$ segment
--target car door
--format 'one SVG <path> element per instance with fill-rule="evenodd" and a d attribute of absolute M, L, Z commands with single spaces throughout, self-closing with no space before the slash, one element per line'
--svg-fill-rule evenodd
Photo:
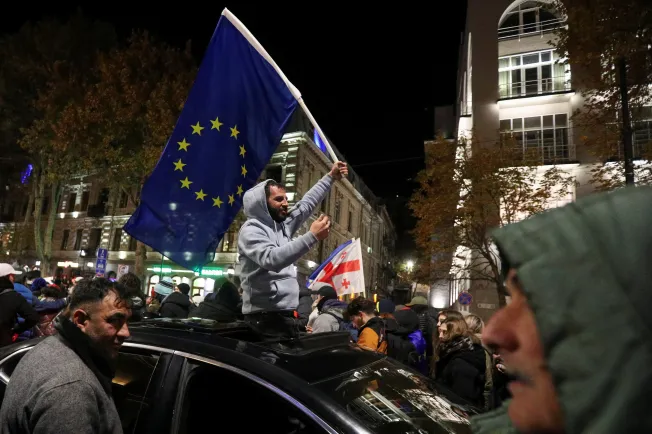
<path fill-rule="evenodd" d="M 311 434 L 334 433 L 339 432 L 294 398 L 268 382 L 239 368 L 221 363 L 202 357 L 185 354 L 186 360 L 180 380 L 174 418 L 171 432 L 181 434 L 220 432 L 250 432 Z"/>
<path fill-rule="evenodd" d="M 140 434 L 165 432 L 169 430 L 179 376 L 184 359 L 173 355 L 173 351 L 163 348 L 127 342 L 122 347 L 115 365 L 116 371 L 112 384 L 113 397 L 122 423 L 124 433 Z M 34 346 L 24 346 L 0 359 L 0 393 L 3 397 L 7 385 L 14 370 L 22 358 Z"/>
<path fill-rule="evenodd" d="M 171 353 L 164 349 L 145 345 L 125 343 L 121 349 L 115 364 L 116 372 L 112 382 L 113 398 L 120 417 L 124 434 L 131 434 L 149 432 L 150 420 L 159 415 L 156 409 L 158 402 L 158 393 L 167 376 L 166 372 L 174 357 Z"/>

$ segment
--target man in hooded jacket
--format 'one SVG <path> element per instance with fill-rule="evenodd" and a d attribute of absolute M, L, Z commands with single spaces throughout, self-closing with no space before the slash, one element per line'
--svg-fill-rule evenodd
<path fill-rule="evenodd" d="M 243 290 L 243 302 L 242 311 L 247 322 L 263 336 L 271 338 L 293 336 L 299 331 L 293 314 L 298 305 L 300 290 L 294 264 L 321 240 L 325 239 L 328 235 L 330 224 L 329 218 L 323 215 L 312 224 L 309 231 L 302 235 L 294 238 L 295 234 L 329 192 L 334 182 L 348 175 L 348 168 L 344 162 L 336 162 L 330 172 L 317 182 L 292 209 L 288 211 L 288 202 L 284 186 L 272 180 L 265 180 L 246 192 L 243 199 L 244 211 L 247 219 L 240 229 L 238 240 L 241 286 Z"/>
<path fill-rule="evenodd" d="M 652 394 L 652 316 L 648 313 L 652 300 L 651 281 L 652 233 L 650 222 L 652 211 L 652 189 L 639 186 L 593 196 L 500 229 L 493 235 L 501 256 L 507 291 L 512 301 L 492 317 L 483 331 L 483 342 L 500 353 L 510 376 L 509 388 L 513 397 L 499 409 L 471 420 L 476 434 L 537 433 L 639 433 L 652 431 L 652 414 L 649 410 L 649 398 Z"/>

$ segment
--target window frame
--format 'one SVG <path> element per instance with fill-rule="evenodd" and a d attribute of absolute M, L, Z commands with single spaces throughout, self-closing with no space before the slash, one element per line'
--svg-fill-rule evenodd
<path fill-rule="evenodd" d="M 528 97 L 559 92 L 566 92 L 570 90 L 570 73 L 567 67 L 562 63 L 562 60 L 554 49 L 539 50 L 503 56 L 498 57 L 498 72 L 499 76 L 498 85 L 499 98 L 503 99 Z M 526 71 L 536 69 L 537 73 L 537 80 L 527 80 Z M 538 62 L 525 64 L 525 57 L 538 55 Z M 550 77 L 543 78 L 543 67 L 550 67 Z M 508 73 L 509 79 L 504 85 L 501 82 L 501 73 Z M 535 92 L 528 91 L 528 87 L 532 86 L 532 81 L 536 81 L 537 91 Z M 556 65 L 560 65 L 564 68 L 563 75 L 555 75 L 558 69 Z M 513 71 L 519 71 L 519 80 L 513 80 Z M 508 66 L 500 66 L 501 60 L 507 60 Z M 550 60 L 543 61 L 542 57 L 547 54 Z M 518 58 L 518 64 L 513 64 L 514 58 Z M 500 86 L 508 86 L 505 90 Z"/>
<path fill-rule="evenodd" d="M 500 127 L 500 133 L 501 137 L 513 137 L 517 134 L 520 134 L 521 138 L 515 140 L 520 144 L 520 149 L 524 154 L 528 150 L 526 136 L 527 132 L 538 132 L 538 138 L 537 153 L 541 156 L 543 161 L 550 161 L 545 159 L 544 131 L 553 131 L 553 150 L 562 149 L 565 145 L 567 149 L 567 154 L 565 158 L 554 159 L 554 161 L 561 162 L 572 162 L 574 158 L 571 118 L 571 114 L 562 112 L 554 112 L 554 113 L 503 119 L 499 119 L 499 124 L 508 120 L 511 126 L 507 129 Z M 526 127 L 525 120 L 539 117 L 539 127 Z M 558 142 L 557 131 L 566 130 L 566 144 Z M 565 126 L 557 126 L 557 116 L 566 116 Z M 548 116 L 552 116 L 552 126 L 545 126 L 544 118 Z M 520 120 L 520 127 L 515 128 L 514 124 L 514 120 Z"/>

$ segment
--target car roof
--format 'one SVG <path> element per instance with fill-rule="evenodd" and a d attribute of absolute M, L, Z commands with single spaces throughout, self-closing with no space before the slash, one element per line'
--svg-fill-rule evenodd
<path fill-rule="evenodd" d="M 385 356 L 374 352 L 361 350 L 356 346 L 350 344 L 350 334 L 346 332 L 335 332 L 315 334 L 305 334 L 296 339 L 285 339 L 273 342 L 265 342 L 245 322 L 224 323 L 196 318 L 186 319 L 170 319 L 166 318 L 141 321 L 129 324 L 131 335 L 128 341 L 139 344 L 162 347 L 210 358 L 223 357 L 225 349 L 249 356 L 284 370 L 309 383 L 314 383 L 338 376 L 382 360 Z"/>

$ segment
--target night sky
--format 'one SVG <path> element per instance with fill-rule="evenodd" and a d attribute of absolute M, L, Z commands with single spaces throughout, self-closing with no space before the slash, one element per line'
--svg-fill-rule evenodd
<path fill-rule="evenodd" d="M 409 181 L 423 165 L 423 140 L 432 137 L 433 106 L 454 103 L 456 89 L 455 80 L 460 34 L 463 29 L 465 1 L 448 2 L 445 10 L 431 5 L 399 7 L 397 2 L 392 7 L 347 8 L 328 1 L 327 6 L 305 2 L 299 7 L 281 4 L 263 6 L 241 2 L 224 3 L 184 1 L 180 3 L 156 3 L 146 8 L 137 3 L 96 2 L 91 6 L 78 2 L 86 15 L 113 23 L 121 35 L 127 35 L 133 27 L 146 29 L 170 43 L 182 47 L 188 39 L 192 40 L 193 50 L 200 59 L 224 7 L 228 7 L 248 28 L 267 50 L 289 79 L 302 93 L 308 106 L 324 131 L 377 196 L 410 195 L 414 185 Z M 23 1 L 24 6 L 12 5 L 12 11 L 0 16 L 0 33 L 12 33 L 26 21 L 54 15 L 64 18 L 78 7 L 76 3 L 55 2 L 44 8 Z"/>

